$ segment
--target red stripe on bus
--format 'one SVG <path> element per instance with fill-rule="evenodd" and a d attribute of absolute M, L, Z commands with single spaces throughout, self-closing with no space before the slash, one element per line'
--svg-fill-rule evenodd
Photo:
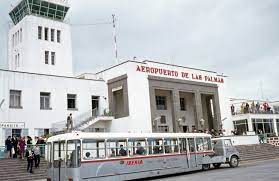
<path fill-rule="evenodd" d="M 87 163 L 98 162 L 102 162 L 119 161 L 132 160 L 137 159 L 141 159 L 148 158 L 146 159 L 152 158 L 165 157 L 180 156 L 187 155 L 187 153 L 178 153 L 176 154 L 157 155 L 149 155 L 145 156 L 129 157 L 125 158 L 121 157 L 123 158 L 118 158 L 97 160 L 84 160 L 80 162 L 82 163 Z M 190 152 L 190 155 L 193 155 L 198 154 L 196 155 L 205 154 L 211 154 L 215 152 L 212 151 L 208 151 L 210 152 Z"/>

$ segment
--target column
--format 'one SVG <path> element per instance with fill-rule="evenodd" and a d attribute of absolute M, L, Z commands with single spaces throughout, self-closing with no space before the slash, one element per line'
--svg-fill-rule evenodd
<path fill-rule="evenodd" d="M 221 113 L 220 108 L 219 97 L 218 92 L 215 92 L 214 96 L 213 97 L 214 114 L 213 126 L 215 130 L 219 130 L 221 128 L 220 123 L 221 125 Z"/>
<path fill-rule="evenodd" d="M 247 121 L 248 125 L 248 130 L 249 132 L 253 132 L 253 126 L 251 117 L 250 114 Z"/>
<path fill-rule="evenodd" d="M 150 98 L 150 106 L 151 118 L 152 132 L 156 132 L 159 130 L 157 130 L 158 128 L 156 122 L 158 120 L 153 120 L 156 118 L 155 115 L 156 117 L 155 112 L 156 108 L 155 89 L 152 87 L 149 88 Z"/>
<path fill-rule="evenodd" d="M 202 129 L 200 123 L 201 118 L 202 120 L 203 115 L 202 106 L 201 93 L 199 91 L 195 91 L 195 102 L 196 118 L 195 125 L 197 130 Z"/>
<path fill-rule="evenodd" d="M 179 91 L 175 89 L 172 92 L 172 118 L 173 128 L 173 132 L 179 132 L 178 117 L 178 112 L 180 109 L 180 98 Z"/>

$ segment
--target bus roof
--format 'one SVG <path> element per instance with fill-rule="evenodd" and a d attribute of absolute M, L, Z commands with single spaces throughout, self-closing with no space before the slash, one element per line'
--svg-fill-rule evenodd
<path fill-rule="evenodd" d="M 211 135 L 210 134 L 200 133 L 99 133 L 101 132 L 95 133 L 77 132 L 74 132 L 70 133 L 62 134 L 50 137 L 47 141 L 50 142 L 61 140 L 65 140 L 84 139 L 109 139 L 109 138 L 113 139 L 117 139 L 136 138 L 164 138 L 166 137 L 171 138 L 190 137 L 211 137 Z"/>

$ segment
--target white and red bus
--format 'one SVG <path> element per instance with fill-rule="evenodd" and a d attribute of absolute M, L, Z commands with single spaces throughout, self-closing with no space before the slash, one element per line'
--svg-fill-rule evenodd
<path fill-rule="evenodd" d="M 102 180 L 128 180 L 144 178 L 165 175 L 185 172 L 204 169 L 207 170 L 212 162 L 210 159 L 214 154 L 211 139 L 211 135 L 200 133 L 94 133 L 75 132 L 54 136 L 49 138 L 47 144 L 48 178 L 49 181 L 63 181 L 67 180 L 71 181 L 86 180 L 91 181 Z"/>

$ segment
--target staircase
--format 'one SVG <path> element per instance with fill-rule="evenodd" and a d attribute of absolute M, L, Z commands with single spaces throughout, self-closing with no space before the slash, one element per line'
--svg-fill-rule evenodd
<path fill-rule="evenodd" d="M 105 110 L 103 115 L 100 115 L 98 109 L 94 109 L 89 111 L 88 111 L 80 115 L 79 115 L 73 119 L 74 123 L 74 125 L 73 130 L 78 131 L 84 131 L 89 127 L 100 121 L 111 121 L 115 118 L 109 114 L 111 113 L 107 113 Z M 56 135 L 65 133 L 67 132 L 66 125 L 67 121 L 65 120 L 66 121 L 57 122 L 52 124 L 52 128 L 51 131 L 52 135 Z"/>
<path fill-rule="evenodd" d="M 42 159 L 41 157 L 40 167 L 39 168 L 35 168 L 33 163 L 33 172 L 32 174 L 28 172 L 27 171 L 27 162 L 25 158 L 25 160 L 19 159 L 0 159 L 0 181 L 29 181 L 42 180 L 47 178 L 47 164 L 43 157 Z"/>
<path fill-rule="evenodd" d="M 274 146 L 269 144 L 258 144 L 254 145 L 244 145 L 236 146 L 236 147 L 240 154 L 240 159 L 243 161 L 262 160 L 266 160 L 270 159 L 279 158 L 279 147 Z"/>

